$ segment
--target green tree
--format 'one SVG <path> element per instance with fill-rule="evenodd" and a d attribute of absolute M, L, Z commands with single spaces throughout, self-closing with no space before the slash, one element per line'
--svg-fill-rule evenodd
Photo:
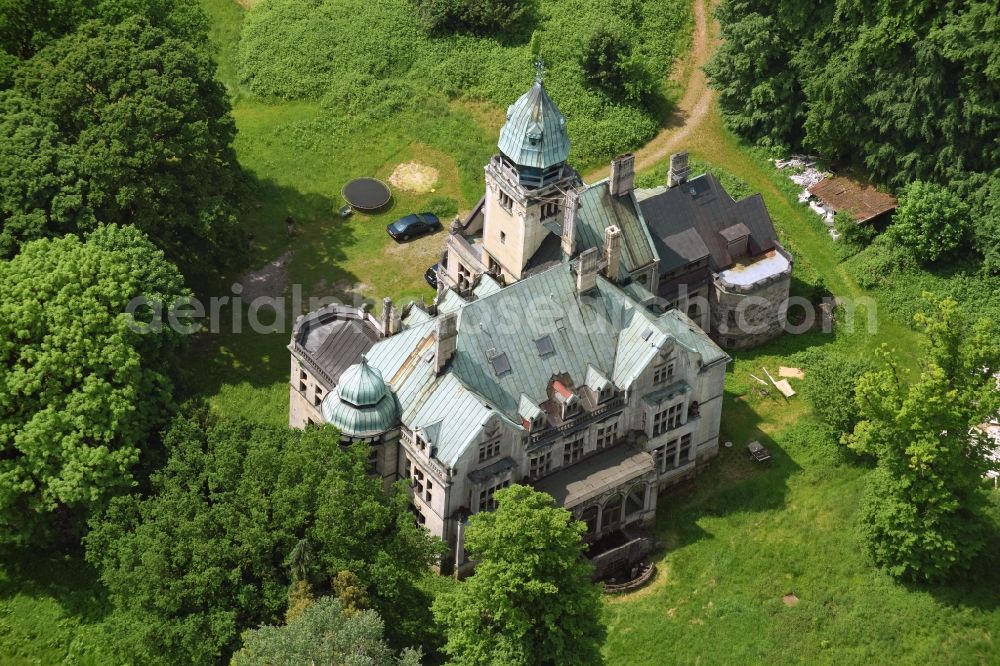
<path fill-rule="evenodd" d="M 867 360 L 855 359 L 834 353 L 824 353 L 807 367 L 802 391 L 819 420 L 832 429 L 837 437 L 851 432 L 860 418 L 855 401 L 855 387 L 861 376 L 875 369 L 874 364 Z"/>
<path fill-rule="evenodd" d="M 869 478 L 860 513 L 860 532 L 864 545 L 874 562 L 897 577 L 934 582 L 968 570 L 985 543 L 988 523 L 983 511 L 985 498 L 981 475 L 988 467 L 986 456 L 992 445 L 976 427 L 996 413 L 1000 405 L 994 374 L 1000 371 L 1000 330 L 986 319 L 970 323 L 953 300 L 931 301 L 932 315 L 918 315 L 917 321 L 927 335 L 922 371 L 909 386 L 903 372 L 885 348 L 882 352 L 883 367 L 860 377 L 855 394 L 862 419 L 845 441 L 856 451 L 874 456 L 878 465 Z"/>
<path fill-rule="evenodd" d="M 834 227 L 841 237 L 842 242 L 854 250 L 864 249 L 873 240 L 876 235 L 875 227 L 868 225 L 862 225 L 857 223 L 852 215 L 845 211 L 840 211 L 835 214 L 834 221 Z"/>
<path fill-rule="evenodd" d="M 244 245 L 236 231 L 234 199 L 240 173 L 231 144 L 236 133 L 225 91 L 215 79 L 215 65 L 203 51 L 138 17 L 114 26 L 91 22 L 42 50 L 20 68 L 14 89 L 0 96 L 0 255 L 13 256 L 21 243 L 38 237 L 91 230 L 99 223 L 131 224 L 143 229 L 187 275 L 238 262 Z"/>
<path fill-rule="evenodd" d="M 166 420 L 172 403 L 172 372 L 184 343 L 182 335 L 169 328 L 155 334 L 143 334 L 125 311 L 132 298 L 144 298 L 150 303 L 171 303 L 187 295 L 179 273 L 138 229 L 101 226 L 83 240 L 74 236 L 31 242 L 10 262 L 0 262 L 0 322 L 0 542 L 23 543 L 48 539 L 58 522 L 66 537 L 76 534 L 78 519 L 134 485 L 133 471 L 156 428 Z"/>
<path fill-rule="evenodd" d="M 412 587 L 415 576 L 424 572 L 434 543 L 392 494 L 385 493 L 379 480 L 367 476 L 367 444 L 361 443 L 342 449 L 337 432 L 329 427 L 294 430 L 235 421 L 221 421 L 202 413 L 176 419 L 164 439 L 170 455 L 164 467 L 152 476 L 150 495 L 118 497 L 94 524 L 86 540 L 88 560 L 96 566 L 116 608 L 114 620 L 124 657 L 143 663 L 212 663 L 224 661 L 236 646 L 241 631 L 263 624 L 277 622 L 288 604 L 291 574 L 284 562 L 303 537 L 309 540 L 317 564 L 356 558 L 373 564 L 367 571 L 390 572 L 398 585 Z M 359 543 L 346 544 L 326 538 L 334 531 L 359 533 Z M 367 579 L 376 606 L 386 599 L 376 597 L 380 588 Z M 369 525 L 365 519 L 377 513 L 384 515 L 382 522 Z M 343 481 L 348 477 L 360 479 L 350 485 Z M 340 569 L 326 568 L 327 576 Z"/>
<path fill-rule="evenodd" d="M 265 626 L 243 633 L 243 647 L 233 655 L 232 666 L 414 666 L 420 666 L 420 652 L 406 649 L 398 658 L 383 639 L 384 623 L 376 612 L 369 610 L 353 613 L 344 612 L 339 601 L 331 596 L 317 601 L 285 626 Z"/>
<path fill-rule="evenodd" d="M 652 76 L 639 59 L 633 57 L 631 43 L 619 34 L 603 26 L 596 29 L 584 45 L 580 61 L 586 79 L 609 94 L 633 102 L 640 102 L 646 99 L 653 91 L 654 86 Z"/>
<path fill-rule="evenodd" d="M 916 180 L 906 188 L 895 213 L 890 231 L 891 236 L 912 251 L 918 260 L 924 263 L 931 263 L 960 249 L 969 238 L 971 230 L 968 206 L 954 191 L 943 186 Z"/>
<path fill-rule="evenodd" d="M 479 513 L 471 517 L 465 542 L 471 558 L 477 562 L 475 574 L 434 601 L 433 613 L 448 635 L 445 651 L 456 664 L 600 664 L 600 649 L 605 631 L 600 621 L 600 589 L 591 582 L 591 565 L 583 558 L 581 537 L 586 528 L 566 510 L 555 506 L 550 496 L 516 484 L 495 494 L 498 506 L 495 512 Z"/>

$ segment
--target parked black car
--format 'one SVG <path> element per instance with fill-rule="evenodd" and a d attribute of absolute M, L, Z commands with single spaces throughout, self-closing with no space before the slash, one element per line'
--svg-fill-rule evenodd
<path fill-rule="evenodd" d="M 424 276 L 425 280 L 432 288 L 436 289 L 438 285 L 438 279 L 437 275 L 439 267 L 439 264 L 435 264 L 426 270 Z"/>
<path fill-rule="evenodd" d="M 414 237 L 440 230 L 442 226 L 438 217 L 432 213 L 428 212 L 409 214 L 397 220 L 387 226 L 387 231 L 391 237 L 398 241 L 404 241 Z"/>

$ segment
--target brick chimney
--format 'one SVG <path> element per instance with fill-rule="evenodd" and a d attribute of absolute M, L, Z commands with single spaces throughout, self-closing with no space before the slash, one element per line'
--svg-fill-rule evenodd
<path fill-rule="evenodd" d="M 619 281 L 620 273 L 621 249 L 621 231 L 617 226 L 613 225 L 606 228 L 604 246 L 605 274 L 608 280 L 615 282 Z"/>
<path fill-rule="evenodd" d="M 579 193 L 575 188 L 571 188 L 565 194 L 565 203 L 563 211 L 562 251 L 565 256 L 572 257 L 575 252 L 575 232 L 576 216 L 579 206 Z"/>
<path fill-rule="evenodd" d="M 583 294 L 595 288 L 597 283 L 597 278 L 599 266 L 598 259 L 598 248 L 591 248 L 580 254 L 577 266 L 577 288 L 578 294 Z"/>
<path fill-rule="evenodd" d="M 667 187 L 672 188 L 687 181 L 690 171 L 688 156 L 688 151 L 672 154 L 670 160 L 670 168 L 667 180 Z"/>
<path fill-rule="evenodd" d="M 616 157 L 612 160 L 610 176 L 608 184 L 611 196 L 621 196 L 626 195 L 632 191 L 634 186 L 634 156 L 630 152 Z"/>
<path fill-rule="evenodd" d="M 457 346 L 457 313 L 452 312 L 438 317 L 435 335 L 434 360 L 436 374 L 440 374 L 443 369 L 454 356 Z"/>

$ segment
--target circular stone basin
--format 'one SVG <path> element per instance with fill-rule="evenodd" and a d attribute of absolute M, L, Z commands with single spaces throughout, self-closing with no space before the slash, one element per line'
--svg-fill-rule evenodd
<path fill-rule="evenodd" d="M 387 204 L 391 198 L 391 194 L 387 185 L 378 179 L 365 177 L 350 181 L 342 190 L 342 196 L 353 208 L 364 211 L 376 210 Z"/>

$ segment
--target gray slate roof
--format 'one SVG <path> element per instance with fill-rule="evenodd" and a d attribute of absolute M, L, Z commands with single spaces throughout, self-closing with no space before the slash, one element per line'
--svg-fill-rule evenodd
<path fill-rule="evenodd" d="M 672 188 L 636 189 L 636 196 L 660 256 L 660 270 L 662 274 L 685 265 L 708 254 L 712 270 L 720 271 L 734 264 L 728 250 L 728 242 L 725 236 L 742 233 L 742 225 L 749 234 L 748 245 L 749 255 L 755 256 L 774 249 L 777 239 L 775 228 L 760 195 L 755 194 L 735 202 L 714 176 L 709 173 Z"/>
<path fill-rule="evenodd" d="M 507 109 L 507 121 L 501 130 L 498 145 L 502 153 L 518 166 L 542 169 L 567 161 L 570 151 L 570 142 L 568 137 L 565 118 L 548 95 L 541 81 L 536 81 L 532 88 Z"/>

